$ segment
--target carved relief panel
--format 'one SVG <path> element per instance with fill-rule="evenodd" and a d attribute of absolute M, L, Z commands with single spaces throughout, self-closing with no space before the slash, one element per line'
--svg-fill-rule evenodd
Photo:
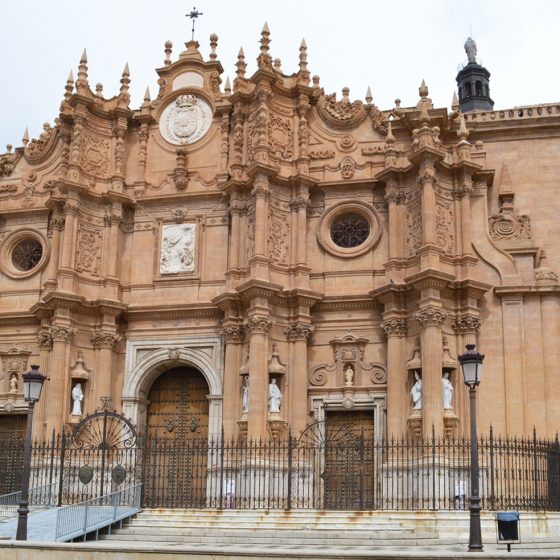
<path fill-rule="evenodd" d="M 455 238 L 453 212 L 453 205 L 451 201 L 439 199 L 436 204 L 436 244 L 448 255 L 455 255 Z"/>
<path fill-rule="evenodd" d="M 101 266 L 102 254 L 103 229 L 86 223 L 81 222 L 78 229 L 76 257 L 76 269 L 81 272 L 88 272 L 95 276 L 99 275 Z"/>
<path fill-rule="evenodd" d="M 179 96 L 164 109 L 160 119 L 160 132 L 163 138 L 172 144 L 178 145 L 194 143 L 205 135 L 210 127 L 212 119 L 212 109 L 206 100 L 199 96 L 191 94 Z"/>
<path fill-rule="evenodd" d="M 408 205 L 406 217 L 406 256 L 410 257 L 415 256 L 423 241 L 422 220 L 422 212 L 421 199 L 418 197 Z"/>
<path fill-rule="evenodd" d="M 196 224 L 191 223 L 187 224 L 183 224 L 163 225 L 162 232 L 160 258 L 160 274 L 192 273 L 195 269 L 195 242 Z"/>
<path fill-rule="evenodd" d="M 289 251 L 288 240 L 288 234 L 289 230 L 288 223 L 288 218 L 286 214 L 275 212 L 272 209 L 269 214 L 268 223 L 269 232 L 268 235 L 268 254 L 272 261 L 279 264 L 288 264 Z"/>
<path fill-rule="evenodd" d="M 88 175 L 102 179 L 107 179 L 110 174 L 110 166 L 111 158 L 110 154 L 111 148 L 110 141 L 106 138 L 96 135 L 89 134 L 84 134 L 80 162 L 82 168 Z"/>

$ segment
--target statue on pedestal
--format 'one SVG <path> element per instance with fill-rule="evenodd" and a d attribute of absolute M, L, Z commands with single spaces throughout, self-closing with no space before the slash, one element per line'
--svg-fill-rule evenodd
<path fill-rule="evenodd" d="M 422 409 L 422 381 L 418 372 L 419 371 L 415 371 L 414 373 L 416 381 L 412 388 L 410 393 L 413 401 L 413 409 L 418 410 Z"/>
<path fill-rule="evenodd" d="M 349 365 L 348 365 L 344 372 L 345 384 L 347 386 L 352 386 L 354 381 L 354 372 L 351 366 Z"/>
<path fill-rule="evenodd" d="M 449 378 L 449 372 L 443 372 L 442 383 L 443 405 L 444 410 L 452 410 L 452 401 L 454 388 Z"/>
<path fill-rule="evenodd" d="M 276 378 L 272 378 L 269 385 L 268 398 L 269 408 L 269 412 L 274 413 L 279 413 L 280 411 L 282 396 L 281 392 L 277 384 Z"/>
<path fill-rule="evenodd" d="M 249 405 L 249 379 L 248 375 L 247 375 L 243 377 L 242 392 L 242 411 L 245 415 L 248 411 Z"/>
<path fill-rule="evenodd" d="M 82 416 L 82 412 L 81 403 L 83 399 L 83 394 L 81 386 L 81 383 L 78 382 L 72 390 L 73 407 L 72 409 L 71 416 Z"/>

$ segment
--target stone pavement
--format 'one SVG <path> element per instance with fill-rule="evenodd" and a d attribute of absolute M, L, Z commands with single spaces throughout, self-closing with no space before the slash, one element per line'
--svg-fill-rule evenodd
<path fill-rule="evenodd" d="M 28 519 L 28 541 L 38 541 L 42 542 L 49 541 L 55 541 L 57 514 L 57 508 L 48 509 L 30 513 Z M 17 524 L 17 517 L 0 522 L 0 538 L 5 539 L 15 539 Z"/>

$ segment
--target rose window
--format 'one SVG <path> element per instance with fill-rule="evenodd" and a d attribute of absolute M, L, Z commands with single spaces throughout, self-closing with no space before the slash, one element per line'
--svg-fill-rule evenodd
<path fill-rule="evenodd" d="M 11 259 L 14 267 L 18 270 L 24 272 L 30 271 L 38 265 L 43 255 L 43 248 L 41 243 L 35 239 L 24 239 L 16 244 L 12 251 Z"/>
<path fill-rule="evenodd" d="M 330 234 L 333 242 L 338 246 L 344 248 L 350 248 L 357 247 L 364 243 L 370 234 L 370 224 L 364 217 L 358 214 L 345 214 L 334 220 L 330 229 Z"/>

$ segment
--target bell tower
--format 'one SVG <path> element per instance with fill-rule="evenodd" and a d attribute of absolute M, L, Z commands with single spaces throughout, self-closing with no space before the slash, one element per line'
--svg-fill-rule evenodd
<path fill-rule="evenodd" d="M 490 72 L 480 64 L 476 57 L 477 51 L 476 42 L 470 37 L 468 37 L 464 46 L 468 59 L 468 63 L 457 73 L 456 80 L 458 85 L 459 101 L 461 113 L 478 110 L 493 110 L 494 103 L 490 96 L 489 82 Z"/>

